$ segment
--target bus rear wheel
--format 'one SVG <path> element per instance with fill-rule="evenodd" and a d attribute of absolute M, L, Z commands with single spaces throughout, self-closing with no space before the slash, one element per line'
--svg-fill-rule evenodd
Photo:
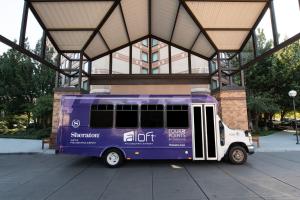
<path fill-rule="evenodd" d="M 239 165 L 244 164 L 247 160 L 247 153 L 245 149 L 243 147 L 239 146 L 235 146 L 231 148 L 228 155 L 229 159 L 229 160 L 232 164 Z"/>
<path fill-rule="evenodd" d="M 105 163 L 107 167 L 113 168 L 117 168 L 117 167 L 121 166 L 124 161 L 124 156 L 122 152 L 118 149 L 114 149 L 116 148 L 112 149 L 108 149 L 107 152 L 106 150 L 103 157 L 104 161 L 104 163 Z"/>

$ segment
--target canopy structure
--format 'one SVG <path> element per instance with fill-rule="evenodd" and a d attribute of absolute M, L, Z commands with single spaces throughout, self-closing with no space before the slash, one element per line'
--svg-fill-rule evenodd
<path fill-rule="evenodd" d="M 225 1 L 205 0 L 195 1 L 161 0 L 111 0 L 107 1 L 103 0 L 59 0 L 32 0 L 28 2 L 36 16 L 49 34 L 53 41 L 62 52 L 78 51 L 82 51 L 90 58 L 100 57 L 133 41 L 136 41 L 146 36 L 155 36 L 190 51 L 195 54 L 207 58 L 211 57 L 217 51 L 236 51 L 241 48 L 250 31 L 262 13 L 267 4 L 267 0 L 247 0 Z"/>
<path fill-rule="evenodd" d="M 0 35 L 0 41 L 44 63 L 45 38 L 49 39 L 59 54 L 64 56 L 69 53 L 80 53 L 79 64 L 77 73 L 67 73 L 58 66 L 48 63 L 48 66 L 53 68 L 65 75 L 71 77 L 79 76 L 79 82 L 82 76 L 86 76 L 96 84 L 113 84 L 113 79 L 121 83 L 131 83 L 133 78 L 141 78 L 145 81 L 137 81 L 142 84 L 146 82 L 165 83 L 200 83 L 196 80 L 205 80 L 204 82 L 218 81 L 219 87 L 230 82 L 230 77 L 240 72 L 243 79 L 242 71 L 244 68 L 299 39 L 300 33 L 284 42 L 279 44 L 273 0 L 25 0 L 19 46 Z M 154 38 L 188 53 L 189 57 L 189 73 L 184 75 L 178 75 L 171 74 L 171 62 L 169 57 L 170 73 L 163 75 L 155 75 L 150 74 L 146 75 L 133 76 L 130 69 L 128 76 L 122 75 L 113 75 L 111 69 L 108 75 L 96 76 L 91 73 L 91 64 L 87 71 L 82 69 L 84 60 L 91 62 L 103 57 L 111 54 L 123 48 L 129 46 L 132 50 L 132 45 L 147 38 Z M 41 56 L 34 55 L 24 48 L 27 17 L 29 8 L 45 32 Z M 273 34 L 274 48 L 258 56 L 256 52 L 255 29 L 268 9 L 270 10 Z M 210 74 L 191 74 L 190 59 L 192 54 L 210 62 Z M 242 64 L 240 54 L 250 39 L 252 39 L 254 55 L 247 64 Z M 239 65 L 234 67 L 225 64 L 232 59 L 239 59 Z M 157 82 L 157 78 L 164 81 Z M 100 82 L 95 80 L 101 78 Z"/>

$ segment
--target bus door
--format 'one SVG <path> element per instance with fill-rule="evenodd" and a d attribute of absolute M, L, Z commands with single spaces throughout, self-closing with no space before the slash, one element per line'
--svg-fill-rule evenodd
<path fill-rule="evenodd" d="M 192 117 L 193 151 L 193 159 L 196 160 L 216 160 L 217 158 L 217 150 L 215 120 L 216 113 L 215 109 L 215 105 L 211 104 L 194 104 L 196 105 L 192 105 Z"/>

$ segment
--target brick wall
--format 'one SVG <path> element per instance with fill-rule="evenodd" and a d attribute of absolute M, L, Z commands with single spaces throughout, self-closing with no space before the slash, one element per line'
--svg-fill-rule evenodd
<path fill-rule="evenodd" d="M 225 124 L 230 128 L 235 129 L 239 129 L 248 130 L 248 125 L 247 108 L 246 97 L 246 93 L 244 89 L 237 89 L 229 90 L 231 89 L 227 89 L 225 90 L 219 91 L 213 94 L 215 97 L 219 102 L 219 114 Z"/>
<path fill-rule="evenodd" d="M 69 95 L 76 94 L 81 94 L 81 92 L 79 89 L 75 88 L 56 88 L 54 91 L 53 107 L 52 122 L 52 129 L 51 133 L 50 140 L 49 148 L 54 149 L 56 145 L 56 138 L 59 121 L 60 102 L 62 95 L 71 94 Z"/>

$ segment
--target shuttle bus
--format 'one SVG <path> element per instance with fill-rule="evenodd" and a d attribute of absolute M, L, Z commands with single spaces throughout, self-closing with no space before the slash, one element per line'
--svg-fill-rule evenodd
<path fill-rule="evenodd" d="M 216 99 L 209 95 L 203 94 L 193 95 L 102 95 L 89 94 L 85 95 L 66 95 L 62 97 L 60 116 L 57 138 L 57 152 L 59 153 L 101 157 L 107 166 L 112 167 L 117 167 L 121 165 L 124 160 L 137 159 L 179 159 L 202 160 L 220 160 L 226 157 L 232 164 L 243 164 L 247 159 L 247 155 L 254 153 L 254 148 L 250 132 L 241 130 L 234 130 L 227 127 L 221 120 L 217 114 L 217 103 Z"/>

